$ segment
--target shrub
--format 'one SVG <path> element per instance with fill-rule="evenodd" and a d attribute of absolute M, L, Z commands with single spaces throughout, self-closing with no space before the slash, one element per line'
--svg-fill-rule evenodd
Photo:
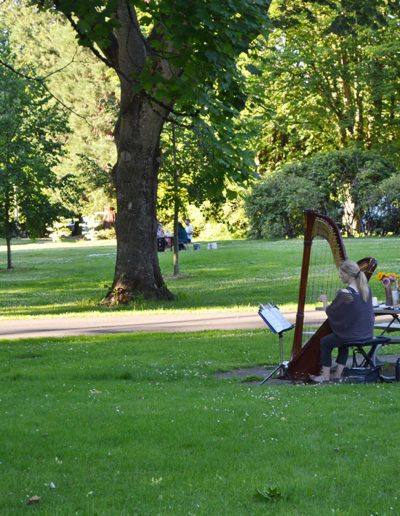
<path fill-rule="evenodd" d="M 396 171 L 393 163 L 374 152 L 356 148 L 352 148 L 318 154 L 312 158 L 287 164 L 266 176 L 256 184 L 246 201 L 246 213 L 250 221 L 250 237 L 259 238 L 288 236 L 293 237 L 303 233 L 303 210 L 307 208 L 315 209 L 331 217 L 341 225 L 342 221 L 349 235 L 355 231 L 366 232 L 366 223 L 369 213 L 374 213 L 387 228 L 388 224 L 392 229 L 399 219 L 399 195 L 392 197 L 384 192 L 388 190 L 398 192 L 394 186 L 398 181 L 386 183 Z"/>
<path fill-rule="evenodd" d="M 303 233 L 303 210 L 312 207 L 316 209 L 322 209 L 322 200 L 319 192 L 308 178 L 296 176 L 286 169 L 281 169 L 256 184 L 246 201 L 246 214 L 250 222 L 249 236 L 253 238 L 271 238 L 294 237 Z"/>

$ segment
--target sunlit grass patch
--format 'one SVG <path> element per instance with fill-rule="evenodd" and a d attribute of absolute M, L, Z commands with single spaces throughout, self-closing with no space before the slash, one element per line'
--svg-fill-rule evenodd
<path fill-rule="evenodd" d="M 167 286 L 175 295 L 175 300 L 166 302 L 145 300 L 139 296 L 131 305 L 109 309 L 99 304 L 112 284 L 115 265 L 115 243 L 103 242 L 67 242 L 59 244 L 48 242 L 17 244 L 13 246 L 14 271 L 0 271 L 0 318 L 9 318 L 30 316 L 95 315 L 122 313 L 143 313 L 169 311 L 195 310 L 232 311 L 255 311 L 260 303 L 274 301 L 283 310 L 294 310 L 297 304 L 303 245 L 302 239 L 273 241 L 255 241 L 247 240 L 218 242 L 218 250 L 209 251 L 204 243 L 199 251 L 191 250 L 180 254 L 180 276 L 173 279 L 173 252 L 159 253 L 159 261 Z M 345 240 L 348 256 L 354 260 L 373 255 L 378 260 L 379 268 L 395 270 L 400 261 L 398 250 L 399 238 L 367 238 Z M 372 278 L 371 283 L 374 294 L 381 300 L 384 296 L 383 285 Z M 5 246 L 0 248 L 0 262 L 6 263 Z M 306 307 L 315 308 L 315 302 Z M 341 283 L 337 277 L 337 287 Z M 321 277 L 325 274 L 321 268 Z"/>

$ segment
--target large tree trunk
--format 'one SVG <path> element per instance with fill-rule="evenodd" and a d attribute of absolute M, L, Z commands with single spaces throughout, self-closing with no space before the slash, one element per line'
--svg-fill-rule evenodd
<path fill-rule="evenodd" d="M 159 266 L 156 235 L 157 213 L 157 192 L 158 172 L 160 164 L 160 135 L 165 120 L 168 115 L 168 108 L 163 108 L 152 102 L 150 97 L 142 92 L 135 93 L 130 78 L 134 77 L 144 66 L 146 52 L 134 12 L 127 2 L 119 0 L 117 13 L 121 25 L 117 32 L 117 39 L 109 50 L 109 55 L 119 71 L 121 86 L 121 102 L 119 118 L 116 126 L 115 139 L 119 158 L 113 170 L 113 177 L 116 190 L 117 204 L 116 229 L 117 243 L 117 255 L 114 279 L 111 289 L 103 302 L 111 305 L 129 303 L 137 295 L 142 295 L 146 298 L 172 299 L 173 295 L 165 286 Z M 162 71 L 163 63 L 155 62 L 155 71 Z"/>
<path fill-rule="evenodd" d="M 118 160 L 113 170 L 117 201 L 116 232 L 117 238 L 117 255 L 114 280 L 112 287 L 106 298 L 106 302 L 110 304 L 128 303 L 138 294 L 142 294 L 146 297 L 154 297 L 162 299 L 173 299 L 172 295 L 165 286 L 159 266 L 156 235 L 157 213 L 157 180 L 160 158 L 159 143 L 163 120 L 146 99 L 137 96 L 121 115 L 116 132 L 116 139 L 118 151 Z"/>

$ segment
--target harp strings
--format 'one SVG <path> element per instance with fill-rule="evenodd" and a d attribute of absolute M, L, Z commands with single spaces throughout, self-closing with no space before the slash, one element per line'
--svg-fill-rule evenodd
<path fill-rule="evenodd" d="M 338 271 L 332 251 L 331 247 L 326 239 L 315 235 L 311 249 L 310 260 L 305 301 L 305 313 L 303 331 L 302 345 L 306 344 L 305 343 L 321 324 L 320 311 L 316 311 L 317 307 L 322 307 L 322 303 L 318 301 L 318 297 L 322 294 L 326 294 L 329 302 L 333 299 L 341 283 L 338 277 Z"/>

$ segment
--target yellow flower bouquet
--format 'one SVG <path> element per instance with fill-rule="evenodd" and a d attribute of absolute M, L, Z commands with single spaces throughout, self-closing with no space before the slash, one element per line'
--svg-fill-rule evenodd
<path fill-rule="evenodd" d="M 377 275 L 377 280 L 382 282 L 384 286 L 392 286 L 397 287 L 398 279 L 398 275 L 394 273 L 389 273 L 379 272 Z"/>
<path fill-rule="evenodd" d="M 394 273 L 389 273 L 379 272 L 376 277 L 378 281 L 381 281 L 385 288 L 386 302 L 387 306 L 398 305 L 398 294 L 397 290 L 399 281 L 399 276 Z"/>

